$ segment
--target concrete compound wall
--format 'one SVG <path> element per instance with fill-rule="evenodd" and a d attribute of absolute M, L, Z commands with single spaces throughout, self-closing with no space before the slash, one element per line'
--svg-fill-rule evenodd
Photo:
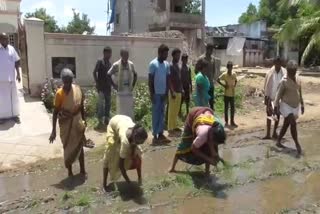
<path fill-rule="evenodd" d="M 231 56 L 227 55 L 227 51 L 226 49 L 223 49 L 219 50 L 215 50 L 213 55 L 221 60 L 221 64 L 222 66 L 226 66 L 228 61 L 232 61 L 234 65 L 239 65 L 237 66 L 242 67 L 243 65 L 243 49 L 240 54 L 241 55 L 235 56 Z"/>
<path fill-rule="evenodd" d="M 120 49 L 126 47 L 130 53 L 130 59 L 135 64 L 135 68 L 138 74 L 139 78 L 145 79 L 148 75 L 148 68 L 149 62 L 157 56 L 157 48 L 161 43 L 168 45 L 170 49 L 177 47 L 182 49 L 183 39 L 155 38 L 136 37 L 114 36 L 97 36 L 43 33 L 43 21 L 35 19 L 25 20 L 27 37 L 28 55 L 29 79 L 29 87 L 32 95 L 38 95 L 42 85 L 46 78 L 52 78 L 52 57 L 74 57 L 76 65 L 76 82 L 84 86 L 88 86 L 93 85 L 94 82 L 92 73 L 97 59 L 102 57 L 103 48 L 106 46 L 110 46 L 113 50 L 112 63 L 120 58 Z"/>

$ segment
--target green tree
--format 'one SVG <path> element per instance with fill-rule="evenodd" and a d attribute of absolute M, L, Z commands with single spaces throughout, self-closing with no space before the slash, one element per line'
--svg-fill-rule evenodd
<path fill-rule="evenodd" d="M 200 15 L 201 14 L 201 10 L 202 4 L 200 0 L 188 0 L 190 1 L 186 1 L 184 9 L 185 13 L 194 14 Z"/>
<path fill-rule="evenodd" d="M 297 13 L 297 17 L 288 19 L 281 27 L 279 32 L 277 36 L 278 40 L 282 42 L 286 41 L 307 40 L 307 44 L 304 50 L 302 55 L 301 64 L 304 64 L 307 58 L 307 57 L 311 55 L 313 51 L 318 50 L 319 52 L 320 46 L 320 0 L 298 0 L 294 1 L 286 0 L 281 0 L 281 6 L 289 10 L 293 7 L 297 7 L 298 9 Z"/>
<path fill-rule="evenodd" d="M 74 8 L 73 11 L 73 19 L 68 23 L 67 27 L 62 27 L 60 31 L 60 32 L 72 34 L 82 34 L 86 31 L 89 35 L 94 33 L 95 29 L 95 27 L 91 27 L 90 24 L 90 20 L 88 17 L 88 15 L 83 13 L 81 17 L 80 14 L 81 13 L 76 12 Z"/>
<path fill-rule="evenodd" d="M 40 19 L 44 21 L 44 31 L 47 32 L 53 32 L 51 33 L 59 32 L 59 28 L 57 24 L 57 22 L 53 16 L 48 15 L 46 9 L 44 8 L 38 8 L 40 9 L 36 9 L 34 12 L 30 13 L 26 13 L 25 17 L 28 18 L 34 17 Z"/>
<path fill-rule="evenodd" d="M 242 13 L 242 14 L 239 19 L 239 23 L 242 24 L 246 23 L 247 24 L 257 21 L 259 19 L 258 14 L 258 12 L 256 6 L 251 3 L 250 3 L 248 7 L 246 12 Z"/>

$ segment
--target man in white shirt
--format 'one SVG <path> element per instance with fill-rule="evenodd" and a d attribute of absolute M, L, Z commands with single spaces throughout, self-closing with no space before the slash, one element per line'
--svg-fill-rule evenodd
<path fill-rule="evenodd" d="M 13 119 L 16 123 L 20 123 L 19 112 L 19 103 L 17 90 L 16 79 L 19 83 L 21 80 L 19 71 L 20 63 L 20 58 L 14 48 L 9 43 L 9 38 L 5 33 L 1 33 L 0 36 L 0 96 L 0 123 L 2 123 L 8 119 Z"/>
<path fill-rule="evenodd" d="M 267 133 L 265 137 L 262 139 L 271 139 L 270 131 L 271 129 L 271 118 L 273 114 L 274 116 L 273 107 L 273 103 L 275 99 L 278 88 L 281 81 L 286 73 L 286 69 L 281 66 L 282 61 L 280 57 L 277 57 L 274 61 L 274 65 L 271 69 L 267 74 L 265 78 L 264 93 L 265 91 L 265 101 L 267 117 Z M 274 131 L 272 137 L 273 139 L 277 139 L 277 129 L 279 122 L 280 116 L 278 113 L 275 122 Z"/>

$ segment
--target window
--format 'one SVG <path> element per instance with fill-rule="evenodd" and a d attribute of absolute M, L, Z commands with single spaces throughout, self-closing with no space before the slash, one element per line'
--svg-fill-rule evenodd
<path fill-rule="evenodd" d="M 120 23 L 120 13 L 117 13 L 116 16 L 116 18 L 115 22 L 118 26 Z"/>
<path fill-rule="evenodd" d="M 129 32 L 132 32 L 132 4 L 131 0 L 129 0 L 128 3 L 128 26 Z"/>
<path fill-rule="evenodd" d="M 55 78 L 60 78 L 61 72 L 64 68 L 68 68 L 73 71 L 75 78 L 76 76 L 76 70 L 75 57 L 52 57 L 52 77 Z"/>

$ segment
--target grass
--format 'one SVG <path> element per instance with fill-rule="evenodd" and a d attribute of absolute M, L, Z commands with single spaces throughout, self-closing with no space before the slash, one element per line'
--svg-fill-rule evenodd
<path fill-rule="evenodd" d="M 85 207 L 89 206 L 92 201 L 91 197 L 87 194 L 83 193 L 84 194 L 81 194 L 79 198 L 75 200 L 75 201 L 74 205 L 76 206 Z"/>

